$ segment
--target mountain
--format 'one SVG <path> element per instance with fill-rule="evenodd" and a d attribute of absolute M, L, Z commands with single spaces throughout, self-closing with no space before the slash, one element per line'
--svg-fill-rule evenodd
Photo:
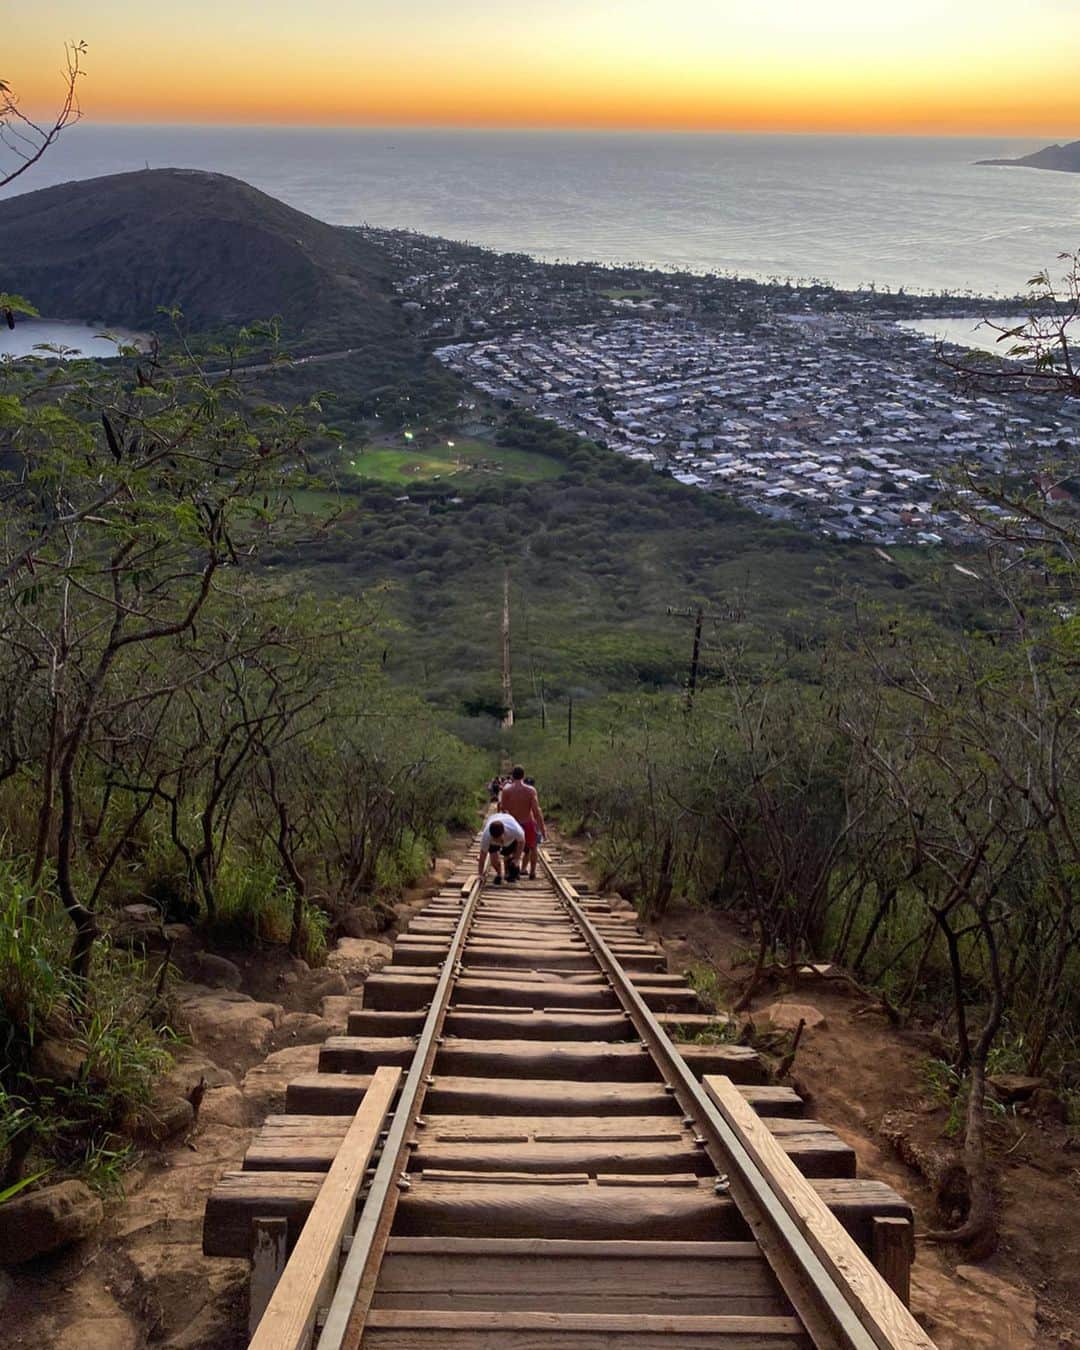
<path fill-rule="evenodd" d="M 1055 144 L 1023 157 L 1012 159 L 991 159 L 975 162 L 982 165 L 1017 166 L 1080 173 L 1080 140 L 1064 145 Z"/>
<path fill-rule="evenodd" d="M 62 184 L 0 202 L 0 290 L 24 295 L 45 316 L 146 328 L 159 321 L 158 306 L 180 306 L 193 329 L 229 326 L 278 315 L 285 321 L 286 341 L 301 335 L 306 342 L 399 341 L 405 334 L 404 318 L 392 302 L 388 264 L 379 251 L 354 232 L 320 222 L 233 178 L 201 170 L 155 169 Z"/>

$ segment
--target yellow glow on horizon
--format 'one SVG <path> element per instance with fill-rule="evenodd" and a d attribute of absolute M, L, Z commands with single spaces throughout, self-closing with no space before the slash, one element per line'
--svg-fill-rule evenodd
<path fill-rule="evenodd" d="M 544 0 L 516 4 L 491 0 L 313 0 L 304 6 L 279 0 L 223 6 L 213 0 L 189 0 L 170 11 L 156 11 L 130 0 L 99 0 L 91 8 L 72 0 L 54 0 L 46 14 L 7 20 L 0 75 L 21 90 L 26 108 L 46 110 L 55 97 L 63 38 L 78 35 L 91 43 L 81 97 L 88 116 L 101 121 L 155 122 L 522 126 L 776 131 L 841 131 L 1080 136 L 1080 3 L 1068 0 L 948 0 L 905 0 L 903 7 L 880 0 L 771 0 L 767 7 L 734 0 Z"/>

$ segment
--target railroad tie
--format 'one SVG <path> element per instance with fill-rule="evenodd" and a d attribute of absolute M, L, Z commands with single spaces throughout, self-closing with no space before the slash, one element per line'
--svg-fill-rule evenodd
<path fill-rule="evenodd" d="M 931 1347 L 902 1302 L 912 1250 L 911 1207 L 886 1185 L 857 1177 L 854 1151 L 825 1126 L 807 1118 L 793 1089 L 771 1084 L 760 1056 L 726 1038 L 727 1019 L 704 1009 L 682 975 L 668 971 L 663 951 L 644 938 L 633 909 L 617 897 L 589 894 L 545 851 L 542 877 L 505 886 L 483 885 L 463 867 L 411 922 L 386 969 L 368 979 L 342 1034 L 327 1038 L 318 1069 L 289 1085 L 285 1113 L 267 1118 L 240 1170 L 224 1176 L 206 1204 L 204 1250 L 210 1255 L 251 1257 L 255 1233 L 282 1219 L 290 1258 L 277 1289 L 253 1313 L 255 1350 L 464 1348 L 591 1350 L 616 1343 L 658 1348 Z"/>

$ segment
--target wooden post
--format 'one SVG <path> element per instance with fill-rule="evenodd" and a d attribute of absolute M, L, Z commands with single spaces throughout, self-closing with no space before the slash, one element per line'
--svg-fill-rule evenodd
<path fill-rule="evenodd" d="M 540 684 L 540 699 L 541 727 L 542 731 L 546 731 L 546 698 L 544 678 L 541 675 Z"/>
<path fill-rule="evenodd" d="M 502 644 L 502 683 L 503 701 L 505 710 L 502 724 L 504 728 L 512 728 L 514 724 L 514 713 L 511 660 L 510 572 L 508 566 L 504 571 L 503 605 L 501 630 Z"/>
<path fill-rule="evenodd" d="M 569 695 L 568 700 L 567 733 L 567 743 L 568 747 L 572 746 L 573 732 L 573 698 Z"/>
<path fill-rule="evenodd" d="M 872 1240 L 872 1259 L 875 1267 L 893 1291 L 906 1306 L 910 1306 L 910 1276 L 913 1242 L 912 1224 L 905 1218 L 877 1216 L 873 1219 Z"/>
<path fill-rule="evenodd" d="M 252 1268 L 249 1291 L 248 1335 L 253 1337 L 285 1268 L 287 1257 L 287 1220 L 282 1217 L 260 1217 L 253 1220 Z"/>
<path fill-rule="evenodd" d="M 686 711 L 688 715 L 692 712 L 697 685 L 699 669 L 703 619 L 703 609 L 699 606 L 696 612 L 694 636 L 687 689 Z"/>

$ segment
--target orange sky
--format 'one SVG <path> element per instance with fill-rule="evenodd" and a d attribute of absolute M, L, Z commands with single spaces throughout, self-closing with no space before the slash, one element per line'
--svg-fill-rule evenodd
<path fill-rule="evenodd" d="M 17 86 L 29 108 L 46 108 L 56 88 L 63 39 L 80 36 L 90 44 L 81 96 L 87 116 L 105 121 L 641 127 L 736 130 L 981 133 L 1080 138 L 1080 0 L 702 0 L 296 0 L 253 3 L 192 0 L 165 9 L 130 0 L 55 0 L 6 19 L 0 75 Z"/>

